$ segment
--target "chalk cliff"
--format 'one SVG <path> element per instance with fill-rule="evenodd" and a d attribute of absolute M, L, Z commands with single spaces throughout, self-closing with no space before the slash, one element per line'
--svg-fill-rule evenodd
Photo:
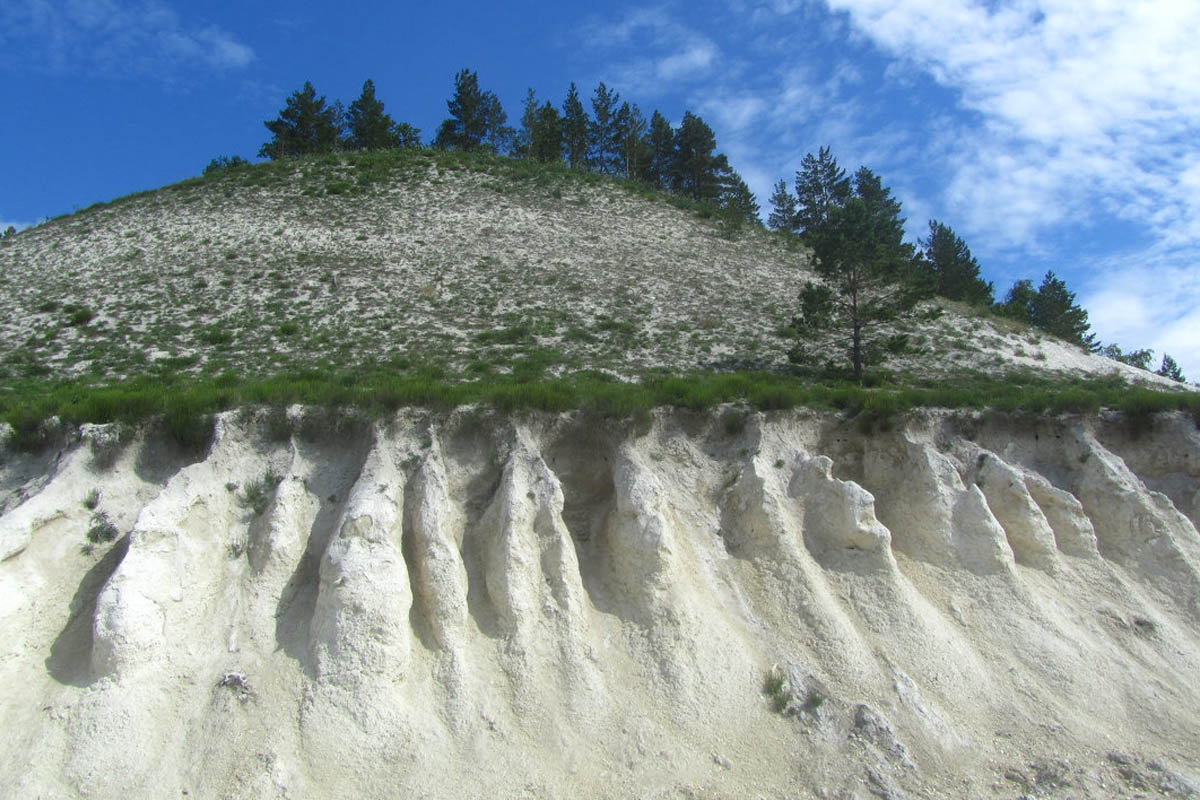
<path fill-rule="evenodd" d="M 88 427 L 43 455 L 6 454 L 0 470 L 0 605 L 0 794 L 10 797 L 824 797 L 1191 797 L 1200 793 L 1200 437 L 1191 416 L 1160 416 L 1147 426 L 1116 417 L 1035 417 L 922 411 L 881 429 L 826 413 L 658 412 L 649 426 L 564 415 L 405 412 L 391 419 L 300 424 L 287 437 L 250 411 L 222 415 L 204 452 L 181 452 L 151 428 L 122 438 L 114 428 Z M 121 534 L 112 544 L 86 540 L 100 514 Z"/>

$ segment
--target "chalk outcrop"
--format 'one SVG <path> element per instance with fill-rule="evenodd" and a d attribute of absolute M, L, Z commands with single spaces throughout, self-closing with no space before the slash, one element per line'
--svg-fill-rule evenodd
<path fill-rule="evenodd" d="M 715 415 L 659 412 L 649 430 L 572 415 L 511 417 L 469 410 L 342 425 L 328 435 L 272 439 L 247 412 L 222 415 L 204 452 L 180 452 L 150 431 L 122 441 L 94 428 L 37 457 L 6 452 L 0 476 L 0 712 L 8 738 L 0 756 L 0 793 L 6 796 L 395 797 L 925 796 L 1189 797 L 1200 793 L 1200 533 L 1200 435 L 1192 418 L 1167 415 L 1136 429 L 1118 416 L 1030 419 L 927 412 L 874 432 L 834 415 L 799 412 L 751 416 L 735 427 Z M 84 536 L 95 513 L 105 513 L 123 534 L 114 544 L 89 544 Z"/>

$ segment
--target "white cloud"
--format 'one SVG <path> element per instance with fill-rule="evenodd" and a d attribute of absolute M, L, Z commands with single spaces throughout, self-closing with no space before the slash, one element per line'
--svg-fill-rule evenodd
<path fill-rule="evenodd" d="M 1003 218 L 1001 226 L 972 225 L 1008 243 L 1029 244 L 1044 229 L 1067 220 L 1090 222 L 1103 213 L 1150 226 L 1160 238 L 1192 237 L 1200 214 L 1200 194 L 1184 182 L 1200 155 L 1200 47 L 1200 4 L 1160 0 L 1134 0 L 1079 3 L 1074 0 L 1011 0 L 984 4 L 975 0 L 826 0 L 831 9 L 847 12 L 852 23 L 897 60 L 914 64 L 957 93 L 964 108 L 979 114 L 981 123 L 961 125 L 955 177 L 949 183 L 947 198 L 954 206 Z"/>
<path fill-rule="evenodd" d="M 1200 290 L 1200 272 L 1188 254 L 1165 252 L 1148 256 L 1143 263 L 1135 266 L 1114 262 L 1101 267 L 1082 288 L 1078 302 L 1089 311 L 1089 321 L 1104 342 L 1118 342 L 1126 349 L 1149 348 L 1155 351 L 1155 368 L 1164 353 L 1174 357 L 1190 381 L 1200 380 Z"/>
<path fill-rule="evenodd" d="M 153 0 L 138 3 L 127 0 L 10 0 L 0 11 L 0 44 L 25 65 L 57 72 L 84 69 L 111 74 L 158 74 L 175 67 L 208 68 L 224 70 L 244 67 L 256 57 L 253 50 L 230 33 L 214 25 L 191 25 L 186 23 L 169 7 Z"/>
<path fill-rule="evenodd" d="M 617 22 L 606 24 L 593 22 L 588 25 L 585 39 L 591 46 L 600 48 L 613 58 L 613 80 L 622 90 L 642 98 L 658 96 L 679 86 L 705 79 L 722 56 L 721 50 L 711 39 L 672 17 L 664 6 L 633 9 Z"/>

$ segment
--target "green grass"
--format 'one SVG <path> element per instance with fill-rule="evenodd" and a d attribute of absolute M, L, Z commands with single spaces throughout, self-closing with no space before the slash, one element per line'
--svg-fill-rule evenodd
<path fill-rule="evenodd" d="M 29 451 L 47 444 L 54 434 L 45 421 L 55 417 L 63 424 L 120 422 L 133 425 L 156 419 L 181 446 L 204 447 L 212 433 L 212 414 L 245 405 L 281 408 L 293 403 L 329 409 L 354 408 L 373 416 L 385 416 L 404 406 L 448 409 L 476 402 L 509 412 L 582 410 L 602 417 L 648 419 L 652 408 L 663 406 L 702 411 L 728 402 L 761 411 L 801 408 L 836 410 L 870 425 L 888 425 L 892 419 L 915 408 L 984 409 L 1038 413 L 1094 413 L 1102 409 L 1121 410 L 1137 421 L 1161 411 L 1185 410 L 1200 415 L 1200 393 L 1166 392 L 1131 386 L 1116 378 L 1056 381 L 1026 373 L 1000 378 L 977 376 L 935 383 L 905 383 L 881 378 L 876 386 L 864 386 L 839 379 L 758 372 L 651 374 L 636 383 L 616 381 L 600 373 L 583 371 L 557 378 L 544 378 L 542 358 L 530 357 L 509 375 L 484 374 L 469 380 L 457 379 L 435 366 L 418 364 L 342 372 L 322 370 L 255 378 L 226 373 L 208 377 L 144 377 L 116 384 L 30 379 L 10 381 L 0 387 L 0 418 L 13 427 L 15 446 Z"/>
<path fill-rule="evenodd" d="M 254 516 L 259 516 L 265 511 L 276 488 L 281 481 L 282 477 L 268 470 L 259 478 L 251 481 L 245 486 L 241 500 L 242 504 L 252 512 Z"/>

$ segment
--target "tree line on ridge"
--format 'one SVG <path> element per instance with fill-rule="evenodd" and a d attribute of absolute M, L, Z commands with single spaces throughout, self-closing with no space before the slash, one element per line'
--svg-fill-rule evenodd
<path fill-rule="evenodd" d="M 810 346 L 828 338 L 843 343 L 855 377 L 861 380 L 865 368 L 909 349 L 907 339 L 888 324 L 920 313 L 920 302 L 935 296 L 961 301 L 1027 323 L 1088 350 L 1148 370 L 1151 350 L 1124 351 L 1114 343 L 1103 347 L 1089 330 L 1088 315 L 1062 279 L 1049 270 L 1036 289 L 1030 279 L 1017 280 L 1000 302 L 964 240 L 944 223 L 930 219 L 928 237 L 905 243 L 901 206 L 878 176 L 864 165 L 849 177 L 827 147 L 805 156 L 795 175 L 794 193 L 782 179 L 774 185 L 767 227 L 809 245 L 821 283 L 807 282 L 799 293 L 799 310 L 791 325 L 795 343 L 789 355 L 797 362 L 811 361 Z M 476 72 L 465 68 L 456 74 L 447 114 L 428 145 L 436 149 L 486 153 L 555 164 L 639 182 L 710 206 L 739 223 L 760 224 L 756 197 L 718 149 L 713 131 L 699 116 L 687 111 L 676 128 L 656 109 L 647 120 L 641 109 L 601 82 L 590 97 L 591 115 L 572 82 L 560 107 L 528 90 L 518 125 L 512 127 L 496 93 L 482 89 Z M 272 137 L 259 148 L 258 157 L 274 160 L 312 154 L 424 147 L 419 129 L 390 117 L 369 78 L 349 108 L 320 96 L 310 82 L 291 94 L 277 118 L 263 122 Z M 1175 361 L 1165 353 L 1158 374 L 1183 382 L 1184 378 Z M 212 160 L 205 172 L 249 163 L 235 155 Z"/>
<path fill-rule="evenodd" d="M 528 91 L 518 126 L 510 126 L 507 114 L 495 93 L 480 88 L 477 72 L 465 68 L 455 75 L 453 94 L 447 102 L 449 117 L 441 123 L 429 145 L 436 149 L 486 153 L 553 163 L 641 182 L 712 206 L 745 222 L 758 225 L 759 207 L 753 193 L 722 152 L 717 152 L 714 132 L 699 116 L 687 111 L 676 128 L 656 109 L 648 120 L 637 104 L 622 100 L 618 92 L 600 83 L 591 96 L 589 116 L 575 84 L 571 83 L 560 109 L 548 100 L 540 103 L 533 89 Z M 373 80 L 365 81 L 360 97 L 347 107 L 318 95 L 310 81 L 290 96 L 277 118 L 264 122 L 272 137 L 259 149 L 259 157 L 273 159 L 341 151 L 381 150 L 423 146 L 419 129 L 391 117 L 377 97 Z M 246 162 L 244 158 L 214 159 L 211 170 Z"/>

